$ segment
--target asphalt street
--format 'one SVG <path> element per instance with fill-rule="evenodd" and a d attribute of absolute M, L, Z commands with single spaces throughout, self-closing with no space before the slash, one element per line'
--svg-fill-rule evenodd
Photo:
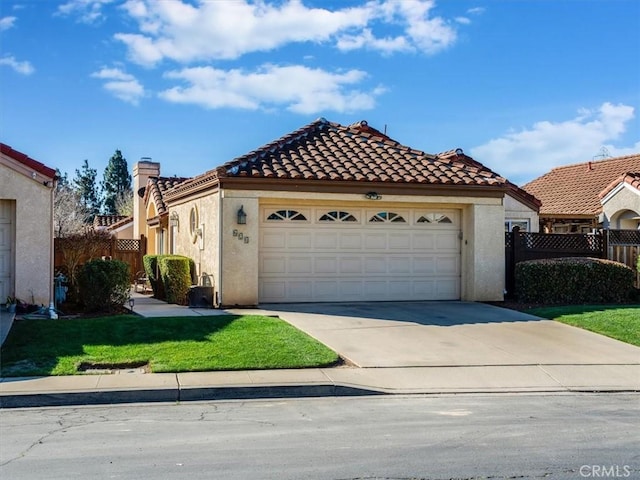
<path fill-rule="evenodd" d="M 640 479 L 640 397 L 636 394 L 506 394 L 492 395 L 399 396 L 232 401 L 173 404 L 67 407 L 4 410 L 1 416 L 0 478 L 13 480 L 115 478 L 148 480 L 153 479 L 320 479 L 324 480 L 369 479 L 539 479 L 556 480 L 607 477 Z"/>

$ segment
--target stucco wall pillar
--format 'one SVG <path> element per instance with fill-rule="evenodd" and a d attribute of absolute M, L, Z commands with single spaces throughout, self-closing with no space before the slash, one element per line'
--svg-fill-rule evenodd
<path fill-rule="evenodd" d="M 242 197 L 242 193 L 225 192 L 222 204 L 221 240 L 222 244 L 220 300 L 223 306 L 246 306 L 258 304 L 258 287 L 259 255 L 258 251 L 259 239 L 259 203 L 257 198 Z M 247 215 L 246 225 L 237 225 L 237 213 L 241 206 Z"/>
<path fill-rule="evenodd" d="M 467 206 L 464 211 L 462 250 L 463 273 L 462 300 L 469 301 L 500 301 L 504 300 L 505 264 L 504 231 L 504 206 L 499 204 L 478 204 Z"/>

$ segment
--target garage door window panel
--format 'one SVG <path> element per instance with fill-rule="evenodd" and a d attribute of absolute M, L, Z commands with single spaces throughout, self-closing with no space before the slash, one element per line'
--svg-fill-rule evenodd
<path fill-rule="evenodd" d="M 387 211 L 382 211 L 374 214 L 370 216 L 369 221 L 371 223 L 406 223 L 404 216 L 399 213 Z"/>
<path fill-rule="evenodd" d="M 307 222 L 307 216 L 309 215 L 296 210 L 284 209 L 273 211 L 267 215 L 267 221 L 282 221 L 303 222 Z"/>
<path fill-rule="evenodd" d="M 346 211 L 329 211 L 320 216 L 319 222 L 358 222 L 356 216 Z"/>

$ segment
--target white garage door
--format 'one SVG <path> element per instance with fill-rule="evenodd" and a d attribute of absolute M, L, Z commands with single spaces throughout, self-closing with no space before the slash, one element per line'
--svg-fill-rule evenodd
<path fill-rule="evenodd" d="M 13 254 L 12 250 L 13 240 L 13 202 L 6 200 L 0 200 L 0 303 L 5 303 L 7 296 L 13 295 L 14 282 L 13 275 Z"/>
<path fill-rule="evenodd" d="M 384 301 L 397 300 L 455 300 L 460 298 L 460 213 L 456 210 L 321 208 L 284 206 L 275 208 L 265 207 L 261 208 L 259 280 L 259 302 L 276 302 Z"/>

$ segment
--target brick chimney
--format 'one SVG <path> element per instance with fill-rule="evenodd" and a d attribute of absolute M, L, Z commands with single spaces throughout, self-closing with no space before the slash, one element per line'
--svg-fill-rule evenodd
<path fill-rule="evenodd" d="M 134 219 L 133 224 L 133 238 L 139 239 L 141 234 L 146 234 L 146 210 L 144 202 L 144 190 L 147 184 L 147 180 L 151 177 L 158 177 L 160 174 L 160 163 L 152 162 L 150 157 L 142 157 L 133 167 L 133 188 L 134 198 L 133 215 Z"/>

